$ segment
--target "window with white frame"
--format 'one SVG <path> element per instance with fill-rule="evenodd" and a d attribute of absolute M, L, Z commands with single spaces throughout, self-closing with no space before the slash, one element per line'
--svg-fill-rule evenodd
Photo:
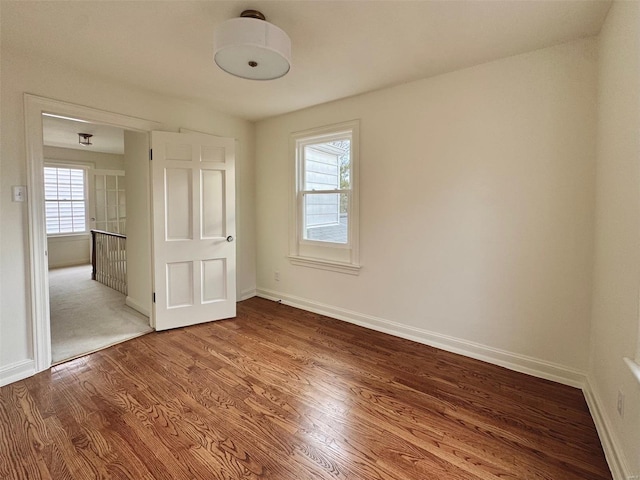
<path fill-rule="evenodd" d="M 294 204 L 291 231 L 291 245 L 290 260 L 295 264 L 355 274 L 359 271 L 358 256 L 358 148 L 359 121 L 350 122 L 294 133 L 291 138 L 295 169 L 295 190 L 293 200 Z"/>
<path fill-rule="evenodd" d="M 87 232 L 86 203 L 86 169 L 82 168 L 50 166 L 44 166 L 44 182 L 46 229 L 47 235 L 77 234 Z"/>

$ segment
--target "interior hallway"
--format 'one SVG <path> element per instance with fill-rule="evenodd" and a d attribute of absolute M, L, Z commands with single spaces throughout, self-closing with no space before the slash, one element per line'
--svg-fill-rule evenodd
<path fill-rule="evenodd" d="M 68 360 L 144 334 L 152 331 L 147 317 L 125 305 L 125 296 L 118 292 L 98 282 L 91 280 L 91 264 L 72 267 L 49 270 L 49 278 L 52 355 L 53 364 Z"/>

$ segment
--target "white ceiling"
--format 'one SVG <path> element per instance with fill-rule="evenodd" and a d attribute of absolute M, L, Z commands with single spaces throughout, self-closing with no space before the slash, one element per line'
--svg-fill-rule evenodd
<path fill-rule="evenodd" d="M 43 115 L 43 143 L 47 146 L 69 148 L 87 151 L 115 154 L 124 154 L 124 131 L 119 128 L 104 125 L 100 125 Z M 79 143 L 79 133 L 88 133 L 94 135 L 91 139 L 92 145 L 88 146 L 84 146 Z"/>
<path fill-rule="evenodd" d="M 9 47 L 28 55 L 42 55 L 62 64 L 156 92 L 205 103 L 216 110 L 252 120 L 263 118 L 537 49 L 598 33 L 610 6 L 610 1 L 579 0 L 575 1 L 480 0 L 466 1 L 389 0 L 331 1 L 318 0 L 146 1 L 26 1 L 1 0 L 2 48 Z M 223 72 L 212 61 L 212 39 L 215 26 L 249 8 L 260 9 L 270 22 L 284 29 L 291 36 L 293 63 L 291 71 L 281 79 L 264 82 L 239 79 Z"/>

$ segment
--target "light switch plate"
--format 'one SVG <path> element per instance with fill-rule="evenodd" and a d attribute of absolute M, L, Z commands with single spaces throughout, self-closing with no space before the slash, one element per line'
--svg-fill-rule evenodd
<path fill-rule="evenodd" d="M 26 198 L 26 186 L 12 186 L 12 201 L 15 202 L 25 202 Z"/>

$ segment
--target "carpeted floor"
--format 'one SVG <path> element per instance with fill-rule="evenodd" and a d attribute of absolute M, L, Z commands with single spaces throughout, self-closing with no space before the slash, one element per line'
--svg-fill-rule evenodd
<path fill-rule="evenodd" d="M 80 356 L 141 335 L 151 331 L 147 317 L 125 305 L 125 296 L 118 292 L 91 279 L 91 265 L 72 267 L 49 270 L 52 359 L 54 364 Z"/>

